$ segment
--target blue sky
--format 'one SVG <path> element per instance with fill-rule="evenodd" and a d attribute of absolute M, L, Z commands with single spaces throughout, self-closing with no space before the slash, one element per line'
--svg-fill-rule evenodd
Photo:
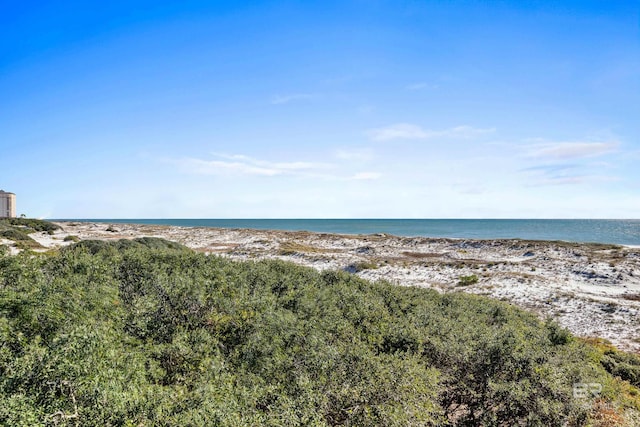
<path fill-rule="evenodd" d="M 640 3 L 634 1 L 276 1 L 237 2 L 183 1 L 0 1 L 0 188 L 18 194 L 18 211 L 37 218 L 357 218 L 640 218 Z"/>

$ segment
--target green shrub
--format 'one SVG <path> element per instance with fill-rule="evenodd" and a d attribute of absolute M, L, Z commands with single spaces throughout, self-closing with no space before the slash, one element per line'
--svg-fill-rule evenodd
<path fill-rule="evenodd" d="M 615 383 L 588 345 L 578 340 L 556 338 L 563 331 L 554 324 L 540 322 L 535 316 L 501 302 L 460 293 L 442 295 L 431 290 L 367 282 L 354 275 L 337 271 L 320 272 L 279 261 L 241 262 L 197 254 L 171 242 L 150 238 L 115 242 L 81 241 L 51 256 L 0 256 L 0 425 L 40 425 L 251 426 L 255 425 L 374 426 L 500 426 L 523 425 L 537 426 L 586 425 L 592 401 L 576 401 L 571 392 L 575 382 L 599 382 L 607 385 L 607 399 L 616 398 Z"/>
<path fill-rule="evenodd" d="M 43 247 L 41 244 L 32 239 L 28 239 L 30 240 L 20 240 L 15 242 L 15 247 L 21 250 L 42 249 Z"/>
<path fill-rule="evenodd" d="M 613 375 L 629 382 L 637 387 L 640 387 L 640 356 L 614 351 L 607 351 L 601 361 L 601 363 L 607 371 Z"/>
<path fill-rule="evenodd" d="M 8 228 L 9 229 L 0 230 L 0 237 L 14 241 L 14 245 L 19 249 L 25 250 L 39 248 L 43 248 L 40 244 L 31 238 L 25 231 L 20 229 Z"/>
<path fill-rule="evenodd" d="M 57 225 L 48 221 L 36 219 L 24 218 L 5 218 L 0 220 L 0 226 L 4 225 L 5 226 L 23 227 L 29 230 L 40 232 L 52 232 L 61 228 Z"/>
<path fill-rule="evenodd" d="M 19 229 L 9 228 L 10 229 L 0 230 L 0 237 L 15 241 L 19 241 L 24 240 L 22 241 L 32 240 L 25 231 Z"/>
<path fill-rule="evenodd" d="M 52 223 L 46 221 L 33 219 L 21 218 L 5 218 L 0 220 L 0 237 L 6 238 L 15 242 L 15 247 L 22 250 L 38 249 L 43 247 L 39 243 L 32 239 L 29 234 L 39 231 L 43 231 L 51 234 L 60 227 Z"/>
<path fill-rule="evenodd" d="M 115 241 L 93 240 L 84 240 L 68 247 L 65 250 L 75 251 L 81 248 L 83 248 L 92 254 L 96 254 L 103 252 L 123 251 L 129 249 L 153 249 L 166 250 L 190 251 L 187 247 L 178 243 L 159 238 L 151 237 L 143 237 L 130 240 L 122 239 Z"/>
<path fill-rule="evenodd" d="M 474 275 L 463 276 L 459 277 L 458 286 L 467 286 L 471 285 L 476 284 L 479 280 L 478 276 L 474 274 Z"/>
<path fill-rule="evenodd" d="M 344 269 L 346 271 L 351 273 L 355 273 L 363 271 L 369 269 L 377 269 L 378 265 L 374 262 L 370 261 L 362 261 L 351 264 Z"/>

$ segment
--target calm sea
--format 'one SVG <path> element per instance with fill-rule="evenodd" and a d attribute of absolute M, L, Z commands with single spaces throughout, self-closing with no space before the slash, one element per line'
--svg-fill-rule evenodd
<path fill-rule="evenodd" d="M 303 230 L 317 232 L 348 234 L 364 234 L 383 233 L 401 236 L 416 236 L 485 239 L 506 238 L 515 238 L 537 240 L 559 240 L 577 242 L 593 242 L 640 246 L 640 220 L 560 219 L 75 219 L 70 221 L 78 221 L 166 225 L 196 227 L 242 228 L 259 229 L 288 230 L 292 231 Z"/>

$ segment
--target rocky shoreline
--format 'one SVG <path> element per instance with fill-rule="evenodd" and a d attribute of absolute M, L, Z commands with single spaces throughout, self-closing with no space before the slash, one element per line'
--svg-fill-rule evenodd
<path fill-rule="evenodd" d="M 398 285 L 428 287 L 444 292 L 465 292 L 484 295 L 507 301 L 537 313 L 542 317 L 552 317 L 578 336 L 606 338 L 619 348 L 627 351 L 640 352 L 640 249 L 613 245 L 517 240 L 474 240 L 392 236 L 383 234 L 369 235 L 339 235 L 322 233 L 123 224 L 59 222 L 62 228 L 53 234 L 37 233 L 30 235 L 45 248 L 59 247 L 73 243 L 67 236 L 75 236 L 81 239 L 99 239 L 110 240 L 148 236 L 159 237 L 178 242 L 197 251 L 238 259 L 254 259 L 277 258 L 320 269 L 338 269 L 348 271 L 370 280 L 385 280 Z"/>

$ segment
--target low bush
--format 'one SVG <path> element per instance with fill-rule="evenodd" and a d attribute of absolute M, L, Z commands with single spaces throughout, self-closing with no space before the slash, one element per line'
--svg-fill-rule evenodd
<path fill-rule="evenodd" d="M 344 268 L 345 271 L 351 273 L 357 273 L 365 270 L 372 269 L 377 269 L 379 265 L 374 262 L 370 261 L 361 261 L 353 264 L 351 264 Z"/>
<path fill-rule="evenodd" d="M 463 276 L 459 277 L 458 286 L 469 286 L 478 283 L 479 279 L 477 275 L 473 275 Z"/>
<path fill-rule="evenodd" d="M 28 235 L 35 232 L 46 232 L 50 234 L 61 227 L 47 221 L 34 219 L 22 218 L 4 218 L 0 220 L 0 237 L 13 241 L 16 248 L 23 250 L 38 249 L 43 247 L 39 244 Z"/>
<path fill-rule="evenodd" d="M 122 239 L 115 241 L 93 240 L 84 240 L 65 248 L 65 251 L 76 251 L 83 248 L 93 255 L 103 252 L 114 252 L 123 251 L 129 249 L 147 249 L 172 250 L 190 252 L 190 250 L 185 246 L 175 242 L 169 241 L 165 239 L 153 237 L 143 237 L 129 240 L 127 239 Z"/>
<path fill-rule="evenodd" d="M 0 230 L 0 237 L 11 240 L 16 241 L 23 241 L 32 240 L 26 232 L 20 229 L 8 228 L 9 229 Z"/>
<path fill-rule="evenodd" d="M 31 238 L 25 231 L 20 229 L 9 228 L 7 229 L 0 230 L 0 237 L 13 241 L 16 248 L 23 250 L 27 250 L 39 248 L 43 248 L 40 244 Z"/>
<path fill-rule="evenodd" d="M 39 232 L 52 232 L 57 230 L 62 227 L 48 221 L 36 219 L 28 218 L 5 218 L 0 220 L 0 225 L 19 227 L 27 228 L 27 229 Z"/>
<path fill-rule="evenodd" d="M 608 372 L 627 381 L 636 387 L 640 387 L 640 356 L 633 354 L 623 353 L 615 350 L 611 350 L 604 353 L 601 363 Z"/>

